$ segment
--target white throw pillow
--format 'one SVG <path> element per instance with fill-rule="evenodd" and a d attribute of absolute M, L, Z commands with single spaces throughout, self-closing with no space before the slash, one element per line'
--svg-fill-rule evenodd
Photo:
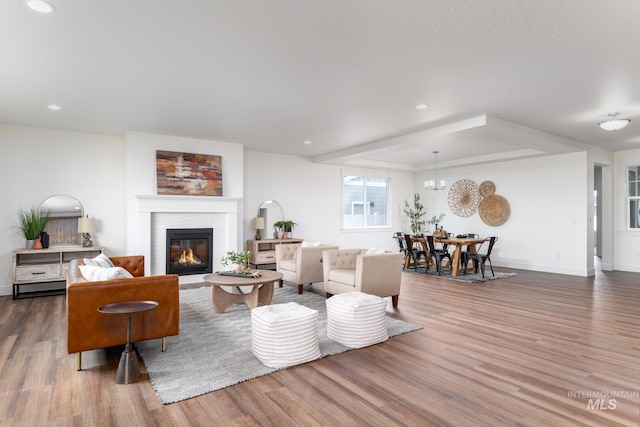
<path fill-rule="evenodd" d="M 372 247 L 367 250 L 366 254 L 383 254 L 385 253 L 385 249 L 380 248 L 376 248 Z"/>
<path fill-rule="evenodd" d="M 110 259 L 105 255 L 101 253 L 97 256 L 93 258 L 89 259 L 84 257 L 83 261 L 86 266 L 94 266 L 103 267 L 105 268 L 114 267 L 114 265 Z"/>
<path fill-rule="evenodd" d="M 109 280 L 133 278 L 133 276 L 125 269 L 121 267 L 108 267 L 108 268 L 90 265 L 86 265 L 82 266 L 78 266 L 85 280 L 90 281 L 104 281 Z"/>
<path fill-rule="evenodd" d="M 304 241 L 301 243 L 301 247 L 317 247 L 321 245 L 321 242 L 315 242 L 311 243 L 306 241 Z"/>

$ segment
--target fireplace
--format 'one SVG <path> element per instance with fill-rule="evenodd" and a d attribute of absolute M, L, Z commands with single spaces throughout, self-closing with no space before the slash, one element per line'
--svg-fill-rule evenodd
<path fill-rule="evenodd" d="M 177 274 L 181 276 L 197 274 L 204 274 L 212 272 L 213 256 L 213 228 L 192 228 L 188 229 L 166 229 L 166 274 Z"/>

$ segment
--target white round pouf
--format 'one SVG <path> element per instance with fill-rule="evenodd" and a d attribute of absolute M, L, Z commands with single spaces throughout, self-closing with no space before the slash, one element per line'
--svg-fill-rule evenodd
<path fill-rule="evenodd" d="M 296 365 L 321 358 L 318 337 L 318 311 L 292 302 L 288 303 L 262 306 L 251 310 L 251 319 L 252 349 L 253 353 L 264 365 L 274 368 L 281 368 Z"/>
<path fill-rule="evenodd" d="M 332 296 L 326 300 L 327 314 L 327 337 L 332 340 L 348 347 L 359 348 L 385 341 L 389 337 L 385 322 L 386 316 L 386 301 L 380 297 L 359 292 L 351 292 Z"/>

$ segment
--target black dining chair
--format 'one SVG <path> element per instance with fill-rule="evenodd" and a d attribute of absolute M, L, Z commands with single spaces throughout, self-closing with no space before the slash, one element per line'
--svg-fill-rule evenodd
<path fill-rule="evenodd" d="M 424 256 L 426 264 L 428 270 L 428 260 L 426 252 L 424 250 L 414 247 L 412 237 L 408 234 L 404 234 L 407 251 L 407 257 L 409 257 L 413 260 L 414 270 L 417 271 L 418 264 L 422 256 Z"/>
<path fill-rule="evenodd" d="M 462 250 L 461 253 L 461 259 L 462 265 L 466 265 L 469 261 L 468 254 L 473 252 L 477 252 L 477 250 L 473 251 L 470 249 L 472 249 L 472 245 L 467 245 L 467 247 Z M 469 233 L 461 235 L 455 237 L 468 238 L 479 239 L 479 235 L 474 233 Z"/>
<path fill-rule="evenodd" d="M 403 253 L 406 257 L 407 249 L 406 244 L 404 236 L 404 233 L 400 232 L 395 232 L 395 236 L 394 237 L 396 240 L 399 246 L 399 252 Z"/>
<path fill-rule="evenodd" d="M 480 246 L 477 253 L 467 253 L 467 261 L 473 261 L 474 268 L 474 272 L 477 273 L 478 269 L 478 265 L 480 266 L 483 279 L 485 276 L 485 265 L 486 261 L 489 261 L 490 266 L 492 274 L 495 278 L 495 276 L 490 257 L 493 248 L 495 244 L 498 239 L 498 237 L 493 236 L 486 239 Z M 464 274 L 466 274 L 467 267 L 467 263 L 465 263 Z M 482 252 L 483 248 L 486 248 L 486 252 Z"/>
<path fill-rule="evenodd" d="M 449 253 L 446 247 L 442 249 L 437 249 L 435 245 L 434 239 L 435 238 L 431 235 L 426 236 L 428 244 L 429 250 L 428 258 L 427 263 L 427 271 L 428 269 L 429 259 L 433 258 L 435 262 L 438 275 L 441 275 L 441 264 L 443 259 L 449 259 L 449 262 L 451 262 L 451 258 Z"/>

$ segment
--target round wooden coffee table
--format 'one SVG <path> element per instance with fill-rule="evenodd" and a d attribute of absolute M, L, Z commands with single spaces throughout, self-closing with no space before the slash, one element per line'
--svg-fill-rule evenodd
<path fill-rule="evenodd" d="M 278 272 L 265 270 L 260 270 L 261 277 L 221 275 L 219 274 L 208 274 L 203 277 L 204 281 L 212 284 L 212 301 L 216 313 L 221 313 L 233 304 L 243 302 L 251 309 L 256 308 L 258 304 L 269 305 L 273 297 L 274 283 L 282 278 L 283 274 Z M 250 292 L 245 293 L 240 287 L 251 286 L 252 288 Z M 231 292 L 223 289 L 224 286 L 231 288 Z"/>

